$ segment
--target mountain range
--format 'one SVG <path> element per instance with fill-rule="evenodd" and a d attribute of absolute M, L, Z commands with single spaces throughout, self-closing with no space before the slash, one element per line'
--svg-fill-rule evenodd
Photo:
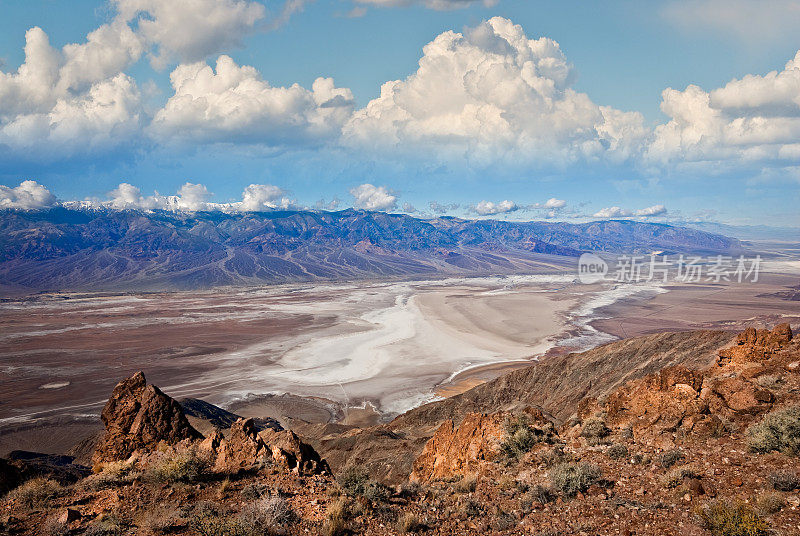
<path fill-rule="evenodd" d="M 556 222 L 516 222 L 451 218 L 419 219 L 407 215 L 349 209 L 336 212 L 304 211 L 276 211 L 252 213 L 80 210 L 60 207 L 42 211 L 0 211 L 0 276 L 4 290 L 144 290 L 204 288 L 221 285 L 277 283 L 284 282 L 468 274 L 527 273 L 541 269 L 542 262 L 570 266 L 582 252 L 591 251 L 613 254 L 648 254 L 657 250 L 665 254 L 734 255 L 747 250 L 739 240 L 695 229 L 662 224 L 620 220 L 599 221 L 579 224 Z"/>

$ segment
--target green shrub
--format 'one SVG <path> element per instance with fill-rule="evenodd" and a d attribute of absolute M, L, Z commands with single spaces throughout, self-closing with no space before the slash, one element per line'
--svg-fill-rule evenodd
<path fill-rule="evenodd" d="M 769 478 L 773 489 L 779 491 L 790 492 L 796 489 L 800 488 L 800 478 L 796 473 L 789 471 L 779 471 L 771 474 Z"/>
<path fill-rule="evenodd" d="M 714 536 L 767 536 L 769 532 L 769 526 L 753 509 L 742 503 L 732 503 L 725 501 L 715 501 L 700 509 L 699 515 L 702 525 Z"/>
<path fill-rule="evenodd" d="M 602 476 L 601 470 L 595 465 L 584 463 L 579 464 L 567 463 L 556 465 L 549 471 L 549 478 L 553 488 L 557 490 L 567 497 L 573 497 L 579 492 L 584 492 L 593 484 L 599 481 Z"/>
<path fill-rule="evenodd" d="M 505 436 L 502 446 L 502 450 L 508 458 L 516 459 L 528 452 L 537 444 L 548 441 L 550 436 L 546 429 L 535 427 L 531 425 L 530 420 L 526 415 L 520 415 L 516 419 L 508 418 L 505 423 Z"/>
<path fill-rule="evenodd" d="M 27 508 L 34 508 L 44 506 L 48 506 L 51 501 L 63 494 L 64 488 L 56 481 L 44 478 L 38 477 L 27 481 L 7 494 L 7 498 L 12 500 Z"/>
<path fill-rule="evenodd" d="M 628 450 L 626 446 L 622 444 L 613 444 L 607 449 L 606 453 L 610 458 L 615 460 L 619 460 L 627 458 L 628 454 Z"/>
<path fill-rule="evenodd" d="M 765 415 L 761 421 L 750 426 L 747 431 L 747 442 L 751 451 L 759 453 L 765 453 L 777 451 L 796 456 L 800 455 L 800 406 L 794 406 L 775 411 Z"/>

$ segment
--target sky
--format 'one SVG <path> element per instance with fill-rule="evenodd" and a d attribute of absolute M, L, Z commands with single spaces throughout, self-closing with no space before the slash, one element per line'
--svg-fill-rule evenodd
<path fill-rule="evenodd" d="M 625 218 L 667 222 L 713 221 L 730 224 L 800 227 L 800 7 L 800 1 L 706 0 L 665 1 L 409 0 L 0 0 L 0 208 L 33 209 L 74 202 L 116 208 L 237 211 L 293 208 L 385 210 L 429 217 L 445 214 L 471 218 L 575 220 Z"/>

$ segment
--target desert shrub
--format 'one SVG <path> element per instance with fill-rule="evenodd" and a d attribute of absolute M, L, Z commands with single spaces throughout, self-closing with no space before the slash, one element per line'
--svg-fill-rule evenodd
<path fill-rule="evenodd" d="M 416 497 L 423 493 L 423 488 L 418 482 L 406 481 L 401 486 L 400 491 L 400 495 L 407 498 L 412 497 Z"/>
<path fill-rule="evenodd" d="M 567 497 L 573 497 L 579 492 L 584 492 L 593 484 L 599 481 L 602 475 L 601 470 L 595 465 L 584 463 L 579 464 L 565 463 L 553 467 L 549 472 L 549 477 L 552 487 Z"/>
<path fill-rule="evenodd" d="M 64 488 L 56 481 L 40 477 L 37 477 L 27 481 L 11 491 L 7 495 L 7 499 L 13 500 L 22 506 L 28 508 L 34 508 L 44 506 L 48 506 L 51 501 L 63 494 Z"/>
<path fill-rule="evenodd" d="M 325 522 L 323 526 L 323 531 L 326 536 L 339 536 L 347 532 L 350 518 L 352 514 L 349 502 L 346 497 L 342 497 L 327 507 Z"/>
<path fill-rule="evenodd" d="M 758 512 L 764 515 L 770 515 L 776 513 L 782 509 L 786 503 L 785 499 L 779 494 L 772 491 L 759 495 L 755 501 L 755 507 Z"/>
<path fill-rule="evenodd" d="M 715 501 L 700 509 L 699 516 L 702 525 L 714 536 L 768 536 L 769 525 L 752 509 L 743 503 L 732 503 L 725 501 Z"/>
<path fill-rule="evenodd" d="M 658 456 L 658 462 L 663 468 L 668 469 L 684 459 L 686 457 L 680 449 L 672 449 L 666 451 L 662 453 Z"/>
<path fill-rule="evenodd" d="M 159 483 L 175 483 L 180 482 L 189 483 L 198 481 L 208 469 L 208 462 L 199 456 L 195 448 L 187 448 L 155 453 L 148 461 L 144 476 L 148 481 Z"/>
<path fill-rule="evenodd" d="M 800 478 L 796 473 L 789 471 L 780 471 L 770 474 L 769 479 L 774 490 L 789 492 L 794 490 L 800 488 Z"/>
<path fill-rule="evenodd" d="M 179 510 L 170 505 L 160 504 L 142 513 L 136 524 L 148 534 L 165 534 L 172 530 L 176 525 L 180 525 L 184 521 Z"/>
<path fill-rule="evenodd" d="M 397 528 L 400 533 L 410 533 L 419 531 L 423 526 L 418 517 L 411 512 L 404 512 L 399 518 L 397 524 Z"/>
<path fill-rule="evenodd" d="M 387 487 L 380 483 L 369 478 L 369 475 L 364 471 L 358 469 L 352 468 L 341 473 L 337 479 L 338 485 L 349 495 L 355 497 L 362 497 L 373 502 L 382 502 L 389 498 L 389 491 Z"/>
<path fill-rule="evenodd" d="M 459 481 L 454 485 L 455 490 L 459 493 L 470 493 L 476 491 L 478 481 L 478 477 L 475 473 L 466 475 Z"/>
<path fill-rule="evenodd" d="M 752 452 L 767 453 L 773 451 L 778 451 L 792 455 L 800 455 L 800 406 L 793 406 L 780 410 L 774 411 L 764 416 L 761 421 L 750 426 L 747 431 L 747 443 Z"/>
<path fill-rule="evenodd" d="M 617 443 L 610 446 L 606 452 L 606 453 L 610 458 L 615 460 L 619 460 L 627 458 L 628 454 L 628 450 L 626 446 L 622 444 Z"/>
<path fill-rule="evenodd" d="M 295 522 L 297 518 L 295 513 L 284 499 L 279 497 L 270 497 L 246 505 L 235 518 L 236 529 L 242 536 L 261 536 L 280 533 L 284 528 Z"/>
<path fill-rule="evenodd" d="M 504 440 L 501 446 L 504 454 L 509 458 L 514 459 L 518 458 L 528 452 L 536 445 L 550 440 L 550 434 L 548 429 L 532 426 L 528 415 L 521 415 L 513 419 L 508 417 L 505 422 L 505 435 Z"/>
<path fill-rule="evenodd" d="M 131 460 L 121 461 L 104 463 L 100 467 L 100 471 L 88 477 L 81 481 L 80 486 L 85 489 L 96 490 L 111 488 L 129 484 L 141 476 L 141 472 L 137 469 L 135 461 Z"/>
<path fill-rule="evenodd" d="M 591 445 L 593 445 L 601 443 L 603 439 L 610 435 L 611 431 L 603 420 L 598 418 L 592 418 L 585 421 L 581 429 L 581 436 L 587 439 L 587 442 Z"/>

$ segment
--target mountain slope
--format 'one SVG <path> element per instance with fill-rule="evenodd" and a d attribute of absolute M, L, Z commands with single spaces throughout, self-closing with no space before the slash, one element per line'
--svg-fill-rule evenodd
<path fill-rule="evenodd" d="M 444 274 L 524 273 L 534 271 L 544 262 L 570 266 L 583 251 L 644 254 L 656 251 L 703 254 L 734 254 L 744 250 L 740 241 L 692 229 L 628 221 L 609 221 L 578 224 L 539 222 L 510 222 L 448 218 L 421 220 L 406 215 L 350 210 L 335 212 L 289 211 L 229 214 L 218 212 L 194 213 L 74 210 L 60 208 L 44 211 L 0 211 L 0 273 L 3 283 L 37 290 L 84 289 L 120 290 L 197 288 L 223 285 Z"/>

